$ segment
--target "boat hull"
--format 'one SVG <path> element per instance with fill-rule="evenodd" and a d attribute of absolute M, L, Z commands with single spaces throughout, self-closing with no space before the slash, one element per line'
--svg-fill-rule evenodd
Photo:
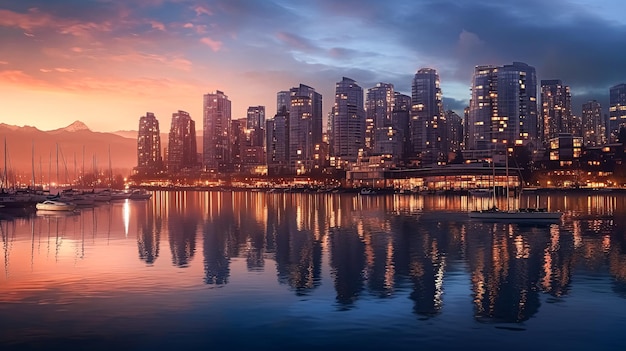
<path fill-rule="evenodd" d="M 72 211 L 76 208 L 76 204 L 58 202 L 54 201 L 44 201 L 46 202 L 36 204 L 36 210 L 53 211 Z"/>
<path fill-rule="evenodd" d="M 530 222 L 535 221 L 556 221 L 560 220 L 562 213 L 558 212 L 525 211 L 496 211 L 486 210 L 484 211 L 473 211 L 469 212 L 469 217 L 474 219 L 493 220 L 522 221 Z"/>

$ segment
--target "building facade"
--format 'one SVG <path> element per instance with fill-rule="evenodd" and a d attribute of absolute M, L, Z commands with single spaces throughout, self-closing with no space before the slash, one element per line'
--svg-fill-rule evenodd
<path fill-rule="evenodd" d="M 392 112 L 392 124 L 397 129 L 401 142 L 401 146 L 400 147 L 401 153 L 396 156 L 405 165 L 409 163 L 408 158 L 411 152 L 410 135 L 410 121 L 411 101 L 411 97 L 396 91 L 394 94 L 394 108 Z"/>
<path fill-rule="evenodd" d="M 571 95 L 569 86 L 564 85 L 560 80 L 541 80 L 541 95 L 542 117 L 543 122 L 542 127 L 543 141 L 547 143 L 550 140 L 558 137 L 562 133 L 574 133 L 575 125 L 571 108 Z"/>
<path fill-rule="evenodd" d="M 525 145 L 533 149 L 538 146 L 539 130 L 537 114 L 537 104 L 536 73 L 534 67 L 520 62 L 515 62 L 511 65 L 497 66 L 476 66 L 472 80 L 470 105 L 468 109 L 466 126 L 467 130 L 467 149 L 481 151 L 494 149 L 498 144 Z"/>
<path fill-rule="evenodd" d="M 316 149 L 319 148 L 322 142 L 322 95 L 316 92 L 314 88 L 301 84 L 299 86 L 290 89 L 289 130 L 289 159 L 291 171 L 296 174 L 305 174 L 310 172 L 319 167 L 320 160 L 315 160 Z"/>
<path fill-rule="evenodd" d="M 223 172 L 229 170 L 231 161 L 230 158 L 231 153 L 230 146 L 230 134 L 229 130 L 231 122 L 231 102 L 223 92 L 218 90 L 212 93 L 205 94 L 203 98 L 203 165 L 207 171 L 216 172 Z"/>
<path fill-rule="evenodd" d="M 392 118 L 395 101 L 395 93 L 393 84 L 379 82 L 374 87 L 367 89 L 366 100 L 366 150 L 369 151 L 373 149 L 376 143 L 376 128 L 387 128 L 392 126 Z"/>
<path fill-rule="evenodd" d="M 168 173 L 173 174 L 183 170 L 189 170 L 198 168 L 195 123 L 187 112 L 179 110 L 178 112 L 173 113 L 169 135 L 168 152 L 167 165 Z"/>
<path fill-rule="evenodd" d="M 412 86 L 412 91 L 410 129 L 410 135 L 412 150 L 411 158 L 418 158 L 422 164 L 430 164 L 434 163 L 447 153 L 447 148 L 445 136 L 445 118 L 439 77 L 436 70 L 429 68 L 423 68 L 418 70 L 413 79 Z"/>
<path fill-rule="evenodd" d="M 137 172 L 143 174 L 155 174 L 162 170 L 163 162 L 161 154 L 161 146 L 159 122 L 153 113 L 147 111 L 146 116 L 140 117 L 137 144 L 137 156 L 138 154 Z"/>
<path fill-rule="evenodd" d="M 266 152 L 267 158 L 268 174 L 273 175 L 287 174 L 290 173 L 289 162 L 289 114 L 286 106 L 283 106 L 279 112 L 272 119 L 268 119 L 266 123 L 266 142 L 267 148 Z"/>
<path fill-rule="evenodd" d="M 249 146 L 259 147 L 263 147 L 265 139 L 265 106 L 249 106 L 247 112 L 246 127 L 248 131 L 251 145 Z"/>
<path fill-rule="evenodd" d="M 365 115 L 363 95 L 363 89 L 353 80 L 349 78 L 343 77 L 342 81 L 336 83 L 335 100 L 332 110 L 332 132 L 330 136 L 331 149 L 336 161 L 336 165 L 342 168 L 346 168 L 348 164 L 356 162 L 359 155 L 365 148 Z"/>
<path fill-rule="evenodd" d="M 610 142 L 616 142 L 618 138 L 620 128 L 626 126 L 626 84 L 622 83 L 614 86 L 610 88 L 609 103 L 610 103 L 609 112 L 609 134 Z"/>
<path fill-rule="evenodd" d="M 582 105 L 582 130 L 583 144 L 586 146 L 597 146 L 606 144 L 606 130 L 602 115 L 602 109 L 600 104 L 597 100 L 592 100 Z"/>

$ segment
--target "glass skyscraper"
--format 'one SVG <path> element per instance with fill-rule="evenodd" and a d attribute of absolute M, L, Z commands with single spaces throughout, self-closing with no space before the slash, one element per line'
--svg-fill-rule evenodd
<path fill-rule="evenodd" d="M 592 100 L 582 105 L 583 142 L 585 146 L 598 146 L 606 143 L 606 129 L 602 117 L 602 111 L 600 103 L 596 100 Z"/>
<path fill-rule="evenodd" d="M 365 148 L 365 115 L 363 93 L 363 89 L 353 80 L 349 78 L 343 77 L 342 81 L 336 83 L 335 102 L 332 111 L 333 116 L 331 121 L 333 122 L 331 139 L 333 154 L 336 158 L 339 164 L 345 164 L 357 161 L 359 154 Z"/>
<path fill-rule="evenodd" d="M 301 84 L 299 86 L 290 89 L 289 125 L 289 156 L 290 168 L 293 173 L 300 174 L 304 174 L 310 172 L 319 165 L 320 160 L 315 160 L 316 148 L 320 146 L 322 142 L 322 95 L 316 92 L 314 88 Z"/>
<path fill-rule="evenodd" d="M 368 89 L 366 96 L 366 145 L 368 150 L 373 149 L 376 143 L 376 129 L 392 126 L 392 116 L 395 100 L 394 84 L 380 82 L 376 84 L 376 86 Z"/>
<path fill-rule="evenodd" d="M 412 150 L 411 158 L 419 159 L 424 164 L 433 164 L 447 151 L 445 135 L 445 118 L 441 91 L 439 77 L 436 70 L 429 68 L 423 68 L 418 70 L 413 79 L 412 88 L 412 100 L 410 126 L 410 135 Z"/>
<path fill-rule="evenodd" d="M 137 169 L 138 173 L 149 174 L 153 174 L 160 170 L 162 166 L 160 133 L 159 122 L 153 113 L 147 111 L 146 116 L 140 117 L 137 144 L 137 150 L 138 160 Z"/>
<path fill-rule="evenodd" d="M 218 90 L 212 93 L 205 94 L 203 98 L 203 166 L 209 171 L 217 172 L 228 171 L 230 166 L 230 158 L 231 154 L 230 147 L 230 132 L 229 132 L 231 121 L 231 102 L 223 92 Z"/>
<path fill-rule="evenodd" d="M 524 63 L 515 62 L 511 65 L 497 66 L 476 66 L 472 80 L 471 97 L 468 113 L 467 134 L 467 143 L 466 148 L 472 150 L 489 150 L 494 148 L 496 144 L 527 145 L 536 149 L 539 136 L 539 130 L 537 114 L 537 84 L 535 68 Z"/>
<path fill-rule="evenodd" d="M 574 133 L 574 123 L 571 108 L 571 95 L 569 86 L 564 85 L 560 80 L 541 80 L 541 100 L 543 125 L 543 142 L 546 143 L 551 139 L 556 138 L 561 133 Z"/>
<path fill-rule="evenodd" d="M 622 83 L 614 86 L 610 88 L 610 97 L 609 104 L 610 102 L 609 113 L 609 133 L 610 141 L 613 142 L 617 141 L 619 131 L 621 127 L 626 127 L 626 84 Z"/>
<path fill-rule="evenodd" d="M 197 167 L 197 151 L 195 123 L 187 112 L 178 110 L 180 111 L 173 113 L 169 135 L 168 152 L 168 159 L 167 164 L 169 173 L 174 173 L 184 169 L 193 169 Z"/>

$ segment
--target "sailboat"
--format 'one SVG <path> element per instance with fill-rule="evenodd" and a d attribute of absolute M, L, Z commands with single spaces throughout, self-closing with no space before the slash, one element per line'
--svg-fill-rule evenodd
<path fill-rule="evenodd" d="M 528 222 L 539 221 L 543 222 L 548 221 L 559 221 L 563 213 L 556 211 L 549 211 L 544 208 L 525 208 L 509 209 L 508 205 L 510 201 L 510 193 L 508 184 L 509 182 L 508 151 L 507 149 L 505 158 L 506 162 L 506 193 L 507 209 L 505 210 L 500 209 L 496 206 L 495 197 L 495 165 L 493 179 L 494 184 L 493 195 L 493 205 L 491 208 L 484 210 L 476 210 L 468 212 L 469 218 L 474 219 L 515 222 Z"/>

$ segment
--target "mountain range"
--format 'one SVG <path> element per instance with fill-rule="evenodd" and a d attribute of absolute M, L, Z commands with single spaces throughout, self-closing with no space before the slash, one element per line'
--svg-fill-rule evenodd
<path fill-rule="evenodd" d="M 34 172 L 37 179 L 47 178 L 52 174 L 58 174 L 72 178 L 84 168 L 86 173 L 91 173 L 95 169 L 109 169 L 109 161 L 114 174 L 129 175 L 132 169 L 137 163 L 137 131 L 131 139 L 130 134 L 124 136 L 113 133 L 93 132 L 82 122 L 76 121 L 67 127 L 48 131 L 43 131 L 31 126 L 20 127 L 0 123 L 0 141 L 5 145 L 0 153 L 0 158 L 4 162 L 0 167 L 19 174 L 23 173 L 29 176 Z"/>

